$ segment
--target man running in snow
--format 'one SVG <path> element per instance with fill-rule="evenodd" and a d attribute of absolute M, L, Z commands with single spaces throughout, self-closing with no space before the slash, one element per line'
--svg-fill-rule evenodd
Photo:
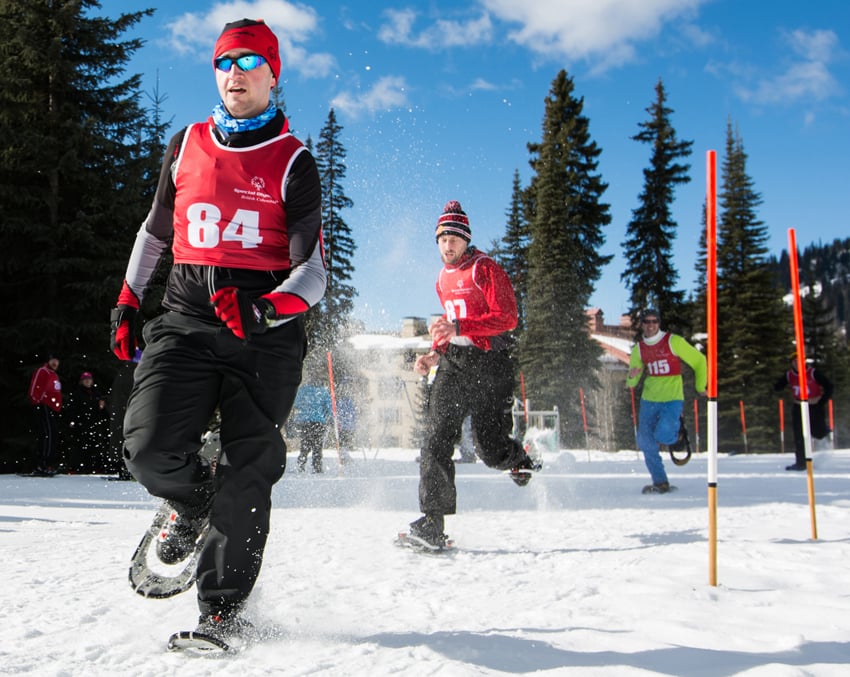
<path fill-rule="evenodd" d="M 517 324 L 516 296 L 507 274 L 493 259 L 470 245 L 471 231 L 468 218 L 457 201 L 448 201 L 438 221 L 435 235 L 444 267 L 439 274 L 435 290 L 446 313 L 434 321 L 429 329 L 433 341 L 431 351 L 415 360 L 414 371 L 425 377 L 436 366 L 436 374 L 429 391 L 425 435 L 420 464 L 419 504 L 424 515 L 410 525 L 409 537 L 428 547 L 439 549 L 445 544 L 444 516 L 456 513 L 455 465 L 452 458 L 464 419 L 470 413 L 478 455 L 488 467 L 511 471 L 516 484 L 527 484 L 531 470 L 538 468 L 511 434 L 515 368 L 510 353 L 510 332 Z"/>
<path fill-rule="evenodd" d="M 197 565 L 197 592 L 201 618 L 197 631 L 220 637 L 236 634 L 245 622 L 240 613 L 259 574 L 269 527 L 272 486 L 283 476 L 287 451 L 281 433 L 300 384 L 306 346 L 303 314 L 324 295 L 326 279 L 321 232 L 321 186 L 315 161 L 305 146 L 288 131 L 288 121 L 270 98 L 279 81 L 281 64 L 277 37 L 264 22 L 245 19 L 227 24 L 215 44 L 211 62 L 221 100 L 208 119 L 180 130 L 169 142 L 151 210 L 138 233 L 112 320 L 112 349 L 119 358 L 128 362 L 135 353 L 134 323 L 142 298 L 165 251 L 170 245 L 174 260 L 162 304 L 167 311 L 144 325 L 145 349 L 137 368 L 124 422 L 124 454 L 129 471 L 151 494 L 165 499 L 173 509 L 157 553 L 168 564 L 186 559 L 207 522 L 210 528 Z M 214 469 L 200 454 L 203 436 L 217 408 L 221 415 L 221 456 Z"/>
<path fill-rule="evenodd" d="M 681 336 L 660 330 L 660 314 L 655 309 L 646 309 L 640 315 L 642 337 L 632 349 L 626 385 L 633 389 L 646 371 L 640 403 L 638 434 L 638 444 L 644 456 L 646 466 L 651 476 L 652 484 L 644 487 L 644 493 L 667 493 L 670 487 L 658 445 L 673 445 L 678 441 L 684 399 L 681 362 L 685 362 L 695 373 L 695 388 L 700 395 L 704 395 L 707 384 L 707 366 L 705 357 Z"/>

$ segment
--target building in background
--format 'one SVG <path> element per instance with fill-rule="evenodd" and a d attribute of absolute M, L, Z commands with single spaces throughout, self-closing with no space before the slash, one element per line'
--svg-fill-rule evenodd
<path fill-rule="evenodd" d="M 430 351 L 431 341 L 427 327 L 434 318 L 405 317 L 399 333 L 359 334 L 348 339 L 349 346 L 355 354 L 355 361 L 363 384 L 361 392 L 356 393 L 359 415 L 356 443 L 360 449 L 376 449 L 392 447 L 417 448 L 421 445 L 418 436 L 425 391 L 422 378 L 413 371 L 413 364 L 418 356 Z M 587 394 L 588 404 L 600 415 L 591 435 L 590 446 L 594 448 L 617 449 L 618 432 L 612 422 L 619 422 L 631 430 L 631 419 L 627 409 L 623 412 L 616 411 L 623 406 L 622 400 L 629 353 L 633 340 L 628 315 L 623 315 L 618 325 L 605 325 L 602 311 L 596 307 L 587 310 L 588 330 L 604 351 L 600 359 L 601 390 Z"/>
<path fill-rule="evenodd" d="M 431 343 L 425 318 L 407 317 L 402 320 L 401 332 L 397 334 L 362 334 L 351 337 L 348 341 L 356 353 L 356 360 L 366 384 L 365 391 L 360 396 L 361 417 L 357 437 L 358 444 L 364 448 L 381 448 L 392 447 L 415 448 L 419 446 L 416 434 L 423 394 L 422 378 L 413 371 L 413 364 L 418 356 L 430 351 Z"/>

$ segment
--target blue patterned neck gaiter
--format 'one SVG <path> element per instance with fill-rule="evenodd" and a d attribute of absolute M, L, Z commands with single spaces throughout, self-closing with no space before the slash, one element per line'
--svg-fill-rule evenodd
<path fill-rule="evenodd" d="M 212 115 L 215 124 L 225 135 L 257 129 L 266 124 L 274 118 L 277 112 L 276 106 L 271 101 L 265 111 L 256 117 L 245 119 L 237 119 L 231 116 L 225 108 L 221 101 L 213 110 Z"/>

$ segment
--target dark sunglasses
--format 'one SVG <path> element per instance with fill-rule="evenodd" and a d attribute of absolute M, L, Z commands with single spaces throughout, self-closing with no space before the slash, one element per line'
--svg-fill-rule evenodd
<path fill-rule="evenodd" d="M 658 324 L 660 320 L 656 319 L 644 319 L 643 321 L 642 319 L 642 324 Z"/>
<path fill-rule="evenodd" d="M 265 58 L 256 54 L 247 54 L 235 58 L 231 57 L 219 57 L 214 60 L 215 68 L 224 72 L 229 72 L 234 64 L 242 71 L 251 71 L 267 63 Z"/>

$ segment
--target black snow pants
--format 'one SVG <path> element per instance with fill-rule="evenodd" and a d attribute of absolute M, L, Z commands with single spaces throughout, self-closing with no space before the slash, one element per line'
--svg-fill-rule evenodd
<path fill-rule="evenodd" d="M 42 471 L 54 470 L 59 461 L 59 414 L 45 404 L 34 405 L 34 418 L 37 435 L 37 444 L 35 464 L 35 470 Z"/>
<path fill-rule="evenodd" d="M 456 513 L 455 465 L 452 459 L 455 443 L 460 437 L 464 418 L 470 414 L 476 450 L 482 461 L 489 467 L 503 470 L 515 467 L 525 456 L 522 445 L 511 436 L 514 371 L 512 361 L 507 351 L 483 351 L 477 348 L 450 345 L 445 354 L 441 356 L 435 378 L 429 393 L 425 437 L 420 464 L 419 502 L 421 512 L 448 515 Z"/>
<path fill-rule="evenodd" d="M 124 456 L 129 471 L 153 495 L 168 500 L 177 511 L 192 519 L 209 511 L 211 528 L 197 566 L 198 605 L 203 614 L 236 611 L 248 597 L 259 573 L 269 528 L 272 487 L 284 474 L 287 451 L 281 433 L 300 384 L 305 347 L 304 321 L 299 318 L 244 341 L 236 338 L 228 328 L 169 311 L 146 324 L 144 331 L 146 347 L 137 368 L 124 422 Z M 209 463 L 199 456 L 203 435 L 217 408 L 220 412 L 222 454 L 212 476 Z"/>

